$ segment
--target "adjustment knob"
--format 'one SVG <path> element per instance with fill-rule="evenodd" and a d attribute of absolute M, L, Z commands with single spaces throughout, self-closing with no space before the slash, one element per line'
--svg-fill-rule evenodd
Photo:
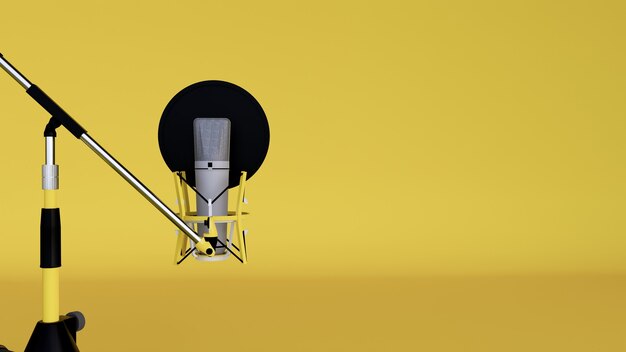
<path fill-rule="evenodd" d="M 86 322 L 86 320 L 83 314 L 79 311 L 73 311 L 75 312 L 70 312 L 66 314 L 67 316 L 76 318 L 78 322 L 77 327 L 77 331 L 81 331 L 85 326 Z M 0 350 L 0 352 L 2 352 L 2 350 Z"/>

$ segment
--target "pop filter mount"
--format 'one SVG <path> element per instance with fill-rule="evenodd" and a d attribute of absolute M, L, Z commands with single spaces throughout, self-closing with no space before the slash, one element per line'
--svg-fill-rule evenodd
<path fill-rule="evenodd" d="M 43 168 L 44 206 L 42 210 L 40 241 L 40 266 L 43 271 L 43 319 L 38 322 L 26 347 L 25 352 L 56 352 L 79 351 L 76 342 L 76 332 L 82 329 L 85 323 L 84 317 L 78 311 L 59 316 L 59 271 L 61 264 L 61 239 L 60 214 L 55 195 L 58 188 L 58 167 L 55 163 L 55 146 L 56 128 L 63 126 L 75 137 L 83 142 L 141 194 L 182 232 L 192 243 L 192 248 L 200 254 L 212 257 L 216 251 L 206 237 L 202 237 L 91 137 L 84 128 L 38 87 L 33 84 L 0 54 L 0 66 L 25 89 L 27 93 L 52 116 L 44 131 L 46 150 L 46 162 Z M 258 170 L 266 156 L 269 146 L 269 125 L 260 104 L 245 90 L 231 83 L 220 81 L 204 81 L 192 85 L 184 89 L 169 102 L 161 118 L 159 126 L 159 146 L 165 162 L 172 171 L 186 171 L 190 185 L 195 184 L 193 169 L 193 119 L 200 117 L 218 117 L 230 119 L 232 125 L 231 136 L 231 173 L 229 177 L 229 189 L 244 181 L 247 172 L 248 179 Z M 143 248 L 150 250 L 152 240 L 147 235 Z M 8 351 L 4 346 L 0 346 L 0 352 Z"/>

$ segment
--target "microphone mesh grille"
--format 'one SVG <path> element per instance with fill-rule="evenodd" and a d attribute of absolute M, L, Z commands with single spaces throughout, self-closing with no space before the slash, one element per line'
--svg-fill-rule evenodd
<path fill-rule="evenodd" d="M 226 118 L 196 118 L 193 123 L 194 133 L 195 160 L 200 161 L 229 161 L 230 129 L 230 120 Z"/>

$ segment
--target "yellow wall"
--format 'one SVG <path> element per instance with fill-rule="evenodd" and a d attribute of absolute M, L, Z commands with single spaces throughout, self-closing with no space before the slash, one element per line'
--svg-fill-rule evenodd
<path fill-rule="evenodd" d="M 72 114 L 97 140 L 172 206 L 174 193 L 170 174 L 160 156 L 157 143 L 158 118 L 170 98 L 183 87 L 200 80 L 223 79 L 243 86 L 261 102 L 270 120 L 272 139 L 267 161 L 250 183 L 250 265 L 189 263 L 177 268 L 170 265 L 175 240 L 172 226 L 81 143 L 64 130 L 58 140 L 64 249 L 64 275 L 76 277 L 262 275 L 410 275 L 417 274 L 622 272 L 626 271 L 625 240 L 626 91 L 624 2 L 618 1 L 343 1 L 292 2 L 126 1 L 31 3 L 18 1 L 2 3 L 0 17 L 0 52 Z M 42 130 L 48 116 L 4 73 L 0 77 L 0 165 L 2 169 L 0 276 L 38 278 L 38 220 L 41 204 L 40 169 L 43 159 Z M 152 238 L 155 248 L 146 251 L 141 240 Z"/>

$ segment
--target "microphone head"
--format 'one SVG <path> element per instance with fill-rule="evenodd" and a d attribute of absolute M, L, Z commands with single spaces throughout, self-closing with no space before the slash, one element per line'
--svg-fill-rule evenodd
<path fill-rule="evenodd" d="M 194 140 L 194 149 L 195 161 L 229 161 L 230 131 L 230 120 L 226 118 L 197 118 L 193 120 Z"/>

